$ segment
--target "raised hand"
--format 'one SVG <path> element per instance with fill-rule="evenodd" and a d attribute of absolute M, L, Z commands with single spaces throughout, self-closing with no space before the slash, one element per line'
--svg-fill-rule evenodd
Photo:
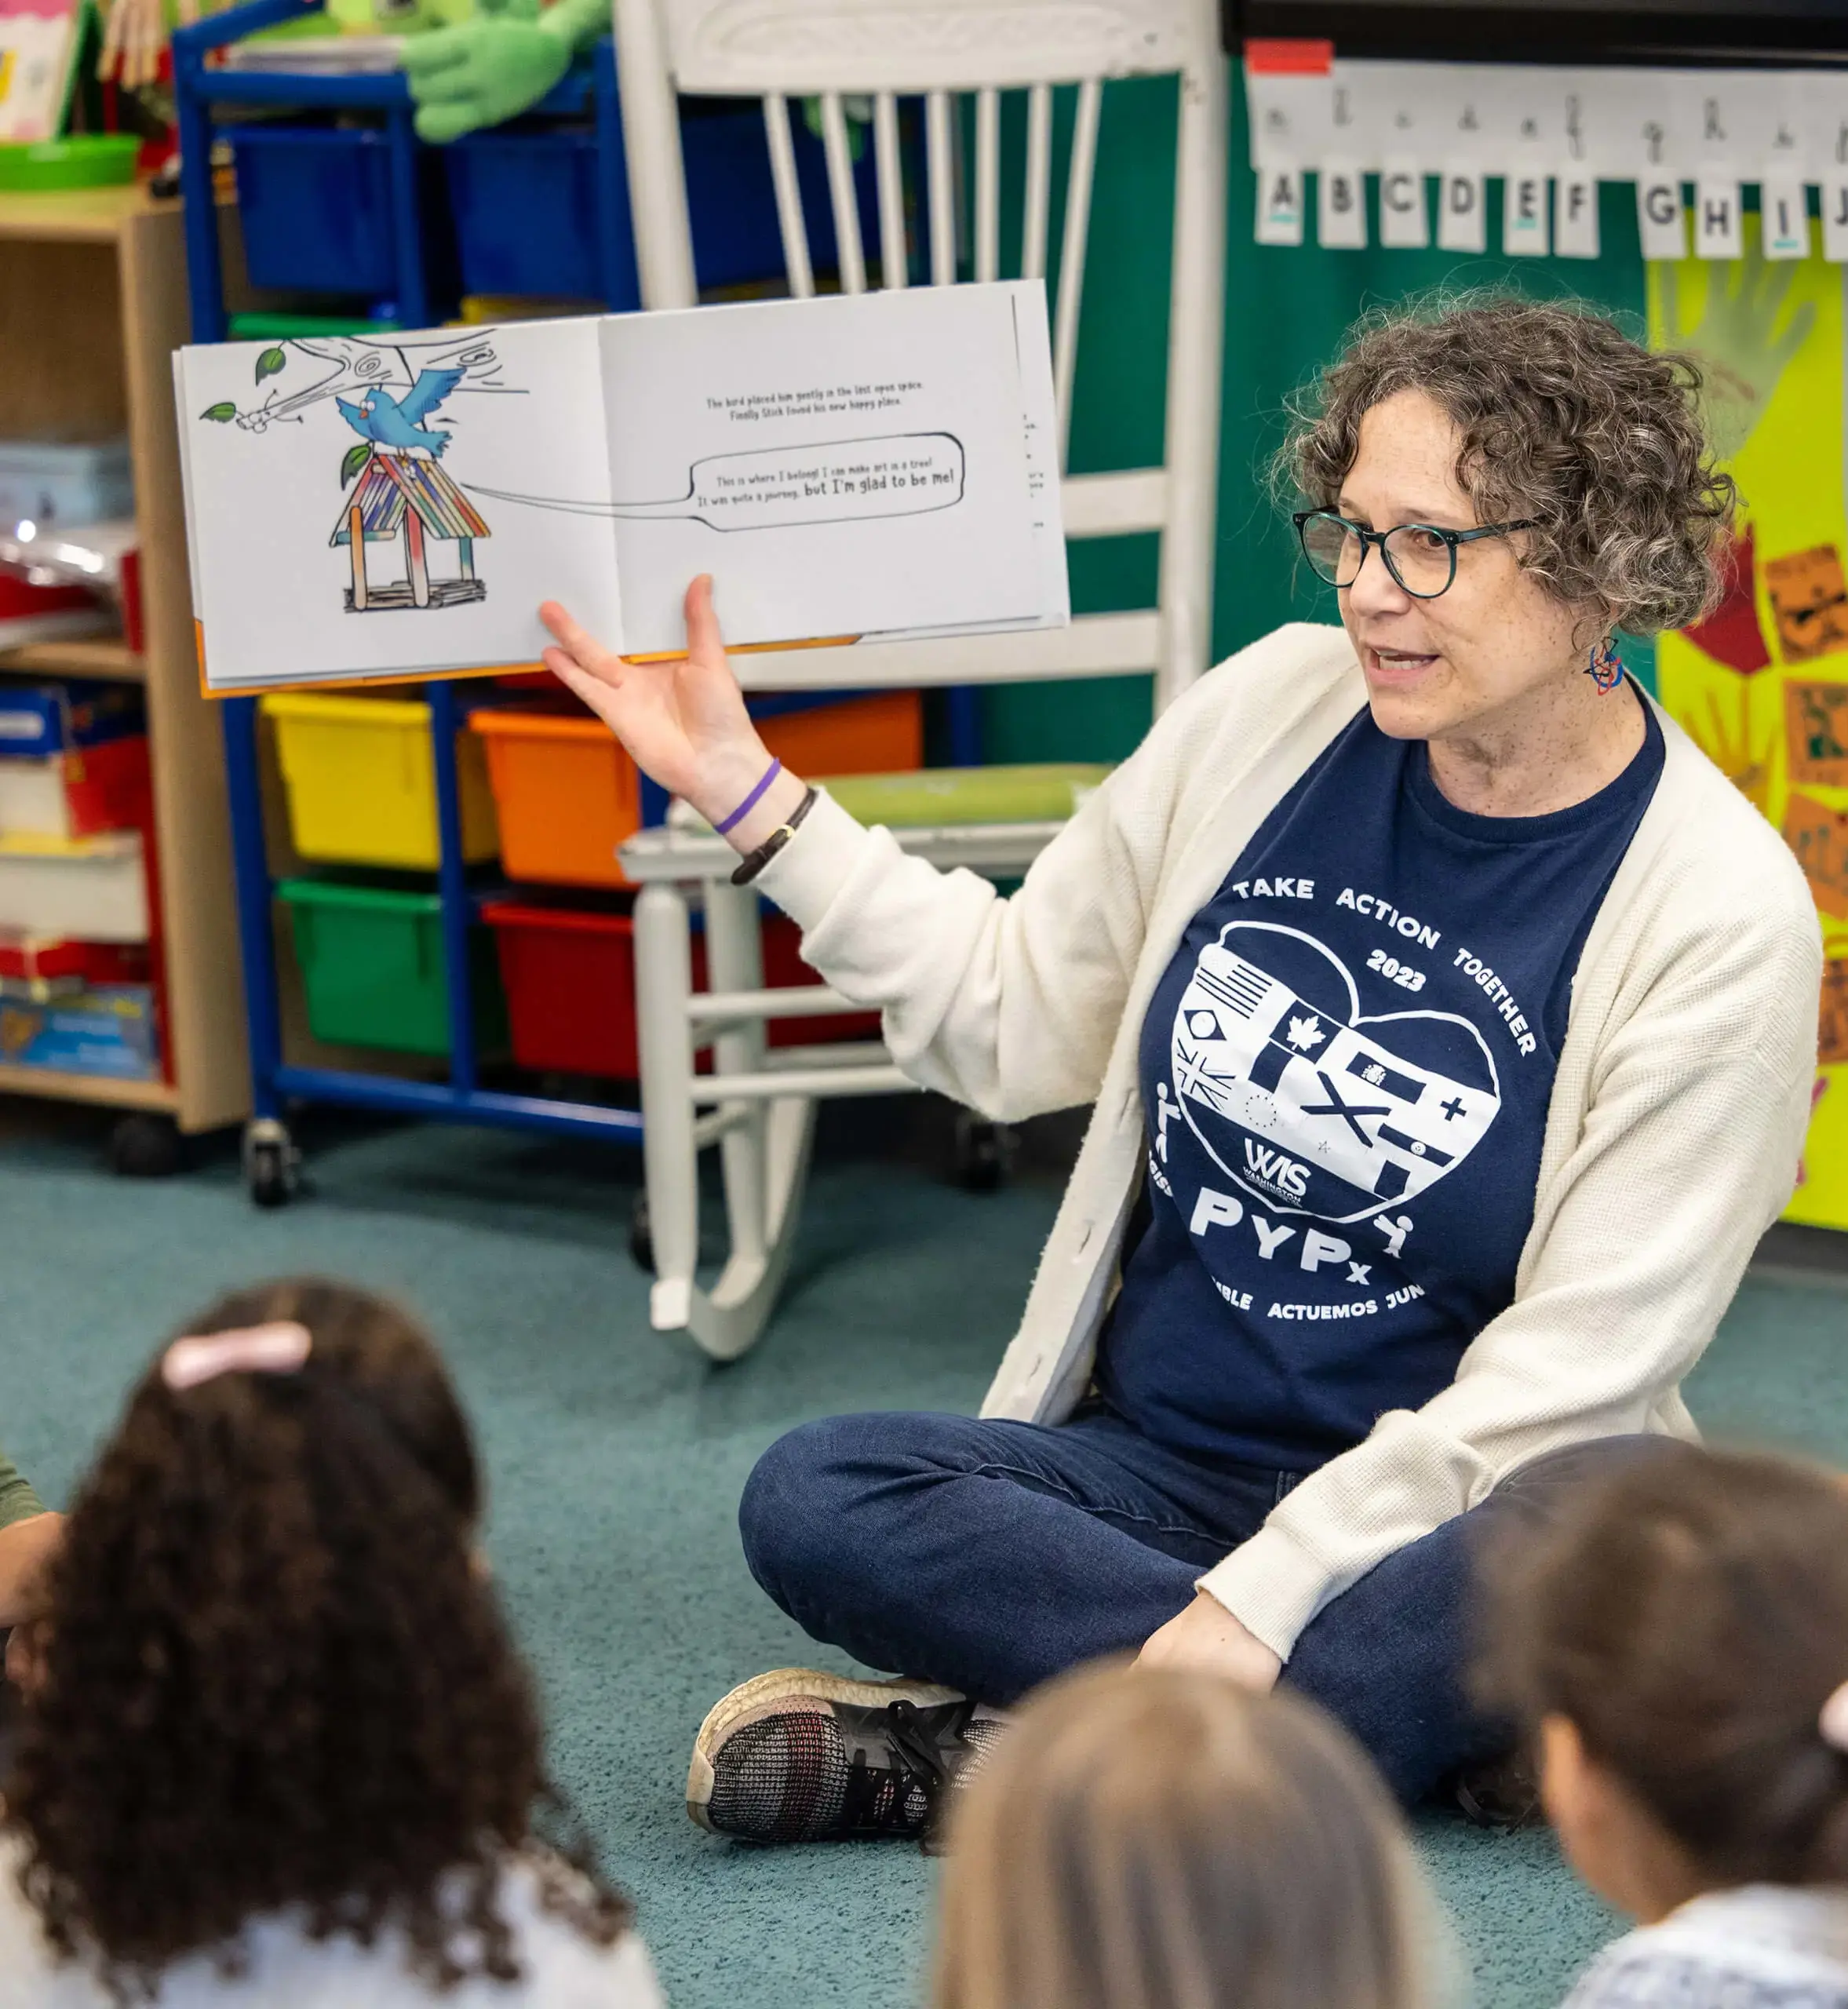
<path fill-rule="evenodd" d="M 744 800 L 771 764 L 725 654 L 708 575 L 702 574 L 689 585 L 684 603 L 688 644 L 687 655 L 664 660 L 628 662 L 605 649 L 555 602 L 541 605 L 540 617 L 556 641 L 542 653 L 545 664 L 607 723 L 644 772 L 716 824 Z M 784 808 L 787 789 L 778 788 L 763 804 L 764 811 Z M 754 833 L 761 817 L 756 812 L 733 836 L 734 842 Z"/>
<path fill-rule="evenodd" d="M 569 41 L 543 21 L 533 0 L 517 7 L 509 1 L 476 18 L 406 38 L 402 61 L 414 102 L 415 131 L 425 143 L 440 144 L 517 115 L 546 95 L 568 70 L 573 53 Z"/>

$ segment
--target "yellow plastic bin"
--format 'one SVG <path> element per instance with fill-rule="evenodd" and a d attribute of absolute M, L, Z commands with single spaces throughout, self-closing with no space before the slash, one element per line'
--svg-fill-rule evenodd
<path fill-rule="evenodd" d="M 436 779 L 428 706 L 424 701 L 316 694 L 274 693 L 261 698 L 261 711 L 274 721 L 294 845 L 304 859 L 432 871 L 439 862 Z M 456 735 L 464 856 L 470 863 L 496 856 L 499 848 L 496 818 L 481 742 L 465 729 Z"/>

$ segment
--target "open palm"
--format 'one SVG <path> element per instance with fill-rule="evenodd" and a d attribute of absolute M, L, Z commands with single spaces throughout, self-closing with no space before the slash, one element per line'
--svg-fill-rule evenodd
<path fill-rule="evenodd" d="M 764 770 L 767 759 L 725 654 L 708 575 L 700 575 L 688 588 L 684 604 L 688 646 L 685 657 L 631 662 L 607 650 L 556 602 L 542 605 L 540 616 L 556 643 L 543 651 L 544 663 L 607 723 L 644 773 L 709 817 L 722 815 L 743 797 Z"/>

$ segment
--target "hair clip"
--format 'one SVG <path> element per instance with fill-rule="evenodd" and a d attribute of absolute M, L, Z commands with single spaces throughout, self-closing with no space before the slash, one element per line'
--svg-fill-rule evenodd
<path fill-rule="evenodd" d="M 1824 1741 L 1837 1751 L 1848 1756 L 1848 1681 L 1838 1686 L 1824 1701 L 1819 1713 L 1817 1728 Z"/>
<path fill-rule="evenodd" d="M 187 1336 L 172 1343 L 162 1357 L 160 1376 L 169 1390 L 177 1392 L 192 1388 L 230 1371 L 283 1374 L 298 1371 L 308 1358 L 312 1342 L 308 1328 L 296 1322 L 278 1322 L 253 1327 L 231 1329 L 206 1336 Z"/>

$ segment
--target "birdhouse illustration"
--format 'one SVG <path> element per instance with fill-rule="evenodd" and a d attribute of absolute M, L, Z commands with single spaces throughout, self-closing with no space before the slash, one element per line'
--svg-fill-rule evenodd
<path fill-rule="evenodd" d="M 334 529 L 330 545 L 350 546 L 352 576 L 344 603 L 351 611 L 450 607 L 486 598 L 486 587 L 475 573 L 473 543 L 492 534 L 479 512 L 435 458 L 420 453 L 392 451 L 374 446 Z M 369 580 L 366 546 L 403 538 L 406 576 L 381 585 Z M 432 578 L 428 558 L 432 538 L 457 545 L 457 570 L 453 576 Z"/>

